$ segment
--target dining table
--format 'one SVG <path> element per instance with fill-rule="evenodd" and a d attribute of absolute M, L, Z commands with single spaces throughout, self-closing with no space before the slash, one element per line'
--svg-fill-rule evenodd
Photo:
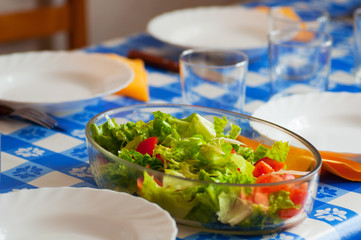
<path fill-rule="evenodd" d="M 48 129 L 29 122 L 15 121 L 8 119 L 0 119 L 1 147 L 1 171 L 0 190 L 1 194 L 27 189 L 34 189 L 48 187 L 98 188 L 91 174 L 85 136 L 85 127 L 89 120 L 101 112 L 118 107 L 145 103 L 133 98 L 117 94 L 112 94 L 100 98 L 81 109 L 54 117 L 64 129 Z M 318 239 L 361 239 L 361 182 L 351 181 L 329 174 L 323 174 L 321 176 L 313 209 L 308 218 L 296 226 L 282 231 L 269 234 L 247 236 L 234 234 L 219 233 L 178 225 L 177 239 L 182 240 L 220 239 L 255 239 L 272 240 L 281 239 L 285 240 Z M 332 17 L 329 31 L 334 38 L 328 92 L 361 92 L 361 85 L 355 83 L 353 72 L 354 63 L 353 48 L 353 29 L 351 21 L 340 18 L 340 8 L 329 9 Z M 151 53 L 177 61 L 182 48 L 158 40 L 145 31 L 124 37 L 116 38 L 78 50 L 89 53 L 115 54 L 126 57 L 129 51 L 133 49 Z M 262 55 L 250 60 L 247 74 L 244 113 L 249 115 L 260 106 L 270 100 L 271 96 L 269 79 L 267 50 Z M 149 90 L 149 103 L 182 103 L 181 86 L 179 73 L 166 70 L 146 64 L 147 78 Z M 248 7 L 254 7 L 258 4 L 265 4 L 265 1 L 253 1 Z M 270 7 L 277 1 L 269 1 Z"/>

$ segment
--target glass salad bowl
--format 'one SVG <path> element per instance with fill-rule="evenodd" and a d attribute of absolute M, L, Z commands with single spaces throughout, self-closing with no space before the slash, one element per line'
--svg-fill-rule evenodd
<path fill-rule="evenodd" d="M 99 114 L 90 120 L 86 127 L 86 135 L 91 171 L 98 186 L 139 196 L 157 204 L 171 214 L 178 224 L 207 229 L 212 231 L 243 234 L 264 234 L 291 227 L 303 221 L 311 212 L 317 190 L 321 165 L 321 158 L 317 150 L 306 140 L 294 133 L 278 125 L 253 117 L 223 110 L 195 106 L 175 104 L 145 104 L 117 108 Z"/>

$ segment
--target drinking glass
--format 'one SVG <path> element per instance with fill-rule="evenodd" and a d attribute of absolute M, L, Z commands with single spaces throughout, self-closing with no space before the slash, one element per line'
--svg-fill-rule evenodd
<path fill-rule="evenodd" d="M 320 32 L 297 30 L 291 30 L 275 31 L 269 34 L 269 56 L 270 72 L 271 88 L 273 96 L 283 96 L 301 93 L 318 92 L 327 90 L 330 68 L 331 56 L 332 38 L 329 34 Z"/>
<path fill-rule="evenodd" d="M 329 21 L 329 13 L 323 9 L 316 7 L 318 6 L 302 5 L 297 5 L 293 6 L 280 6 L 271 8 L 269 16 L 269 32 L 276 31 L 274 30 L 292 29 L 309 30 L 314 31 L 327 32 L 327 28 Z"/>
<path fill-rule="evenodd" d="M 355 10 L 353 16 L 353 25 L 354 33 L 355 49 L 354 53 L 355 59 L 354 71 L 355 75 L 355 83 L 357 84 L 361 84 L 361 8 L 359 8 Z"/>
<path fill-rule="evenodd" d="M 203 106 L 235 111 L 241 113 L 243 109 L 245 98 L 245 82 L 248 69 L 248 57 L 244 52 L 233 50 L 195 49 L 184 50 L 180 56 L 180 73 L 182 90 L 183 102 L 187 104 Z"/>

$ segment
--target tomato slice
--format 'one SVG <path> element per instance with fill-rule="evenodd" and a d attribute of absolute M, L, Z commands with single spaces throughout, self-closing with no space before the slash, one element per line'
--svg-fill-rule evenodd
<path fill-rule="evenodd" d="M 268 205 L 269 207 L 269 194 L 266 192 L 262 191 L 262 189 L 258 188 L 253 188 L 251 193 L 247 193 L 243 192 L 240 194 L 240 198 L 243 199 L 250 201 L 252 203 L 261 205 L 260 204 L 267 207 Z"/>
<path fill-rule="evenodd" d="M 262 175 L 256 179 L 256 183 L 266 183 L 279 182 L 283 181 L 283 178 L 278 174 L 267 173 L 267 174 Z"/>
<path fill-rule="evenodd" d="M 306 203 L 308 193 L 307 191 L 308 183 L 306 182 L 297 187 L 294 187 L 290 192 L 290 198 L 295 205 L 304 205 L 305 201 Z"/>
<path fill-rule="evenodd" d="M 139 152 L 144 155 L 147 153 L 151 156 L 153 155 L 153 152 L 156 144 L 158 144 L 158 139 L 155 137 L 150 137 L 144 140 L 137 146 L 136 151 Z"/>
<path fill-rule="evenodd" d="M 268 164 L 263 161 L 258 161 L 255 165 L 255 167 L 253 171 L 253 175 L 254 177 L 258 177 L 264 174 L 268 174 L 269 173 L 274 172 L 274 169 Z"/>
<path fill-rule="evenodd" d="M 291 189 L 290 190 L 290 198 L 292 202 L 296 205 L 304 205 L 307 199 L 308 191 L 307 193 L 308 183 L 306 182 L 298 186 L 296 186 Z M 290 208 L 288 209 L 283 209 L 278 212 L 279 216 L 282 218 L 290 218 L 298 214 L 302 211 L 302 208 Z"/>
<path fill-rule="evenodd" d="M 281 218 L 286 219 L 293 217 L 300 213 L 302 209 L 290 208 L 288 209 L 281 209 L 278 213 L 278 214 Z"/>
<path fill-rule="evenodd" d="M 137 180 L 137 186 L 140 191 L 143 187 L 144 177 L 139 177 Z M 154 178 L 154 180 L 157 184 L 157 185 L 162 187 L 163 185 L 162 181 L 156 178 Z"/>
<path fill-rule="evenodd" d="M 255 190 L 254 188 L 253 194 L 251 196 L 251 201 L 256 204 L 263 204 L 264 206 L 268 206 L 269 204 L 269 197 L 267 193 L 260 191 L 260 189 L 256 188 Z"/>
<path fill-rule="evenodd" d="M 255 165 L 259 162 L 263 161 L 264 162 L 266 163 L 274 169 L 274 171 L 278 171 L 284 167 L 285 165 L 285 163 L 279 161 L 266 157 L 265 157 L 261 159 L 256 162 Z"/>
<path fill-rule="evenodd" d="M 144 177 L 141 177 L 137 179 L 137 186 L 139 190 L 141 190 L 143 186 Z"/>
<path fill-rule="evenodd" d="M 285 180 L 278 174 L 272 172 L 270 173 L 264 174 L 260 176 L 256 179 L 256 183 L 267 183 L 280 182 Z M 281 184 L 276 186 L 262 187 L 258 187 L 261 191 L 265 192 L 270 193 L 276 192 L 282 190 L 286 190 L 289 186 L 289 184 Z"/>
<path fill-rule="evenodd" d="M 291 180 L 295 179 L 295 176 L 291 174 L 286 173 L 284 174 L 280 174 L 280 175 L 284 181 Z"/>

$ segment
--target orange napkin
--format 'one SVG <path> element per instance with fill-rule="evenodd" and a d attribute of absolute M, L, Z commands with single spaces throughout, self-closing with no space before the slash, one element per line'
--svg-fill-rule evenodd
<path fill-rule="evenodd" d="M 340 177 L 352 181 L 361 181 L 361 163 L 351 160 L 353 159 L 357 159 L 358 155 L 349 153 L 339 153 L 327 151 L 319 151 L 322 158 L 322 167 L 321 171 L 331 173 Z M 297 148 L 295 147 L 291 147 L 286 162 L 288 169 L 293 170 L 302 171 L 306 171 L 315 164 L 312 156 L 310 152 L 304 149 Z M 260 143 L 248 138 L 239 135 L 238 140 L 246 144 L 251 148 L 255 150 Z"/>
<path fill-rule="evenodd" d="M 120 56 L 116 54 L 109 54 L 109 57 L 123 62 L 129 65 L 133 70 L 135 74 L 133 81 L 125 88 L 116 93 L 117 94 L 122 95 L 133 98 L 137 100 L 145 102 L 149 101 L 149 90 L 147 78 L 147 72 L 146 72 L 143 60 L 139 59 L 131 59 Z"/>
<path fill-rule="evenodd" d="M 323 160 L 323 165 L 322 169 L 326 171 L 352 181 L 361 181 L 361 163 L 352 160 L 352 158 L 356 158 L 356 154 L 346 153 L 340 153 L 325 151 L 320 151 L 321 156 Z"/>
<path fill-rule="evenodd" d="M 292 7 L 286 6 L 282 6 L 284 7 L 279 7 L 280 12 L 286 17 L 287 17 L 292 20 L 296 21 L 300 21 L 300 18 L 293 9 Z M 310 32 L 302 32 L 304 33 L 299 33 L 295 35 L 293 39 L 300 42 L 305 42 L 310 40 L 314 38 L 314 34 Z M 270 8 L 266 6 L 261 5 L 254 8 L 260 11 L 265 13 L 269 13 L 270 12 Z M 307 26 L 306 23 L 302 22 L 301 21 L 300 26 L 301 30 L 307 30 Z"/>

